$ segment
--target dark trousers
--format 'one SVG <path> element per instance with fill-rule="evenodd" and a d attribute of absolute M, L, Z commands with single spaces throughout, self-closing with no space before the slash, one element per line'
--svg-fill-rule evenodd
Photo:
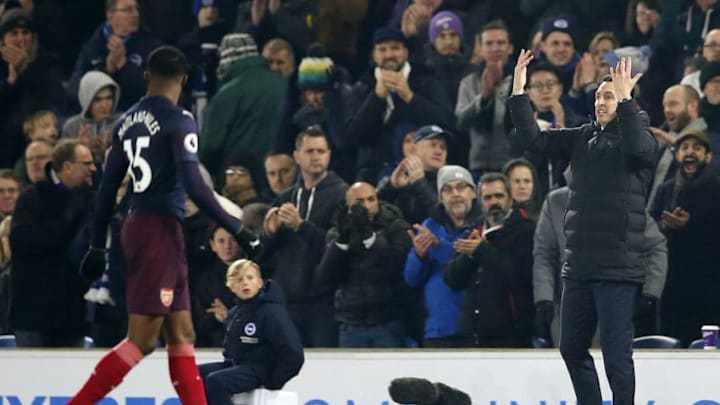
<path fill-rule="evenodd" d="M 338 324 L 335 320 L 334 315 L 334 295 L 327 296 L 302 302 L 294 302 L 288 303 L 287 307 L 289 314 L 299 333 L 304 347 L 307 348 L 329 348 L 338 347 Z"/>
<path fill-rule="evenodd" d="M 207 401 L 208 405 L 232 405 L 231 398 L 234 394 L 251 391 L 257 388 L 261 385 L 260 377 L 255 374 L 250 366 L 242 365 L 233 366 L 230 362 L 214 362 L 199 365 L 199 372 L 204 382 Z"/>
<path fill-rule="evenodd" d="M 577 399 L 577 405 L 602 405 L 602 400 L 597 373 L 592 356 L 589 351 L 594 333 L 599 324 L 601 345 L 606 373 L 613 395 L 613 405 L 634 405 L 635 378 L 632 354 L 633 326 L 633 307 L 639 286 L 635 284 L 606 281 L 577 281 L 565 279 L 562 295 L 561 316 L 560 351 L 570 375 Z"/>

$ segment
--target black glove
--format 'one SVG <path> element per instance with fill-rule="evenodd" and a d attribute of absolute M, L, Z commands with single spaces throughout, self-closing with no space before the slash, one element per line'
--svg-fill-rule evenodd
<path fill-rule="evenodd" d="M 80 264 L 79 274 L 83 279 L 89 283 L 91 283 L 99 279 L 102 275 L 106 267 L 106 260 L 105 258 L 106 250 L 90 246 L 84 256 Z"/>
<path fill-rule="evenodd" d="M 431 404 L 437 402 L 440 396 L 439 387 L 425 379 L 412 377 L 393 378 L 388 389 L 389 394 L 392 400 L 401 404 Z"/>
<path fill-rule="evenodd" d="M 352 232 L 352 226 L 351 219 L 347 208 L 344 204 L 338 212 L 336 220 L 336 227 L 338 234 L 336 242 L 342 244 L 350 244 L 350 236 Z"/>
<path fill-rule="evenodd" d="M 357 233 L 361 240 L 364 240 L 371 237 L 373 232 L 372 224 L 370 220 L 368 211 L 366 207 L 360 204 L 351 205 L 349 214 L 354 234 Z"/>
<path fill-rule="evenodd" d="M 536 310 L 534 323 L 536 335 L 545 339 L 551 340 L 551 324 L 554 317 L 554 303 L 548 300 L 544 300 L 536 303 Z"/>
<path fill-rule="evenodd" d="M 234 237 L 238 244 L 244 250 L 250 260 L 255 260 L 261 255 L 263 248 L 262 244 L 258 236 L 251 232 L 246 229 L 244 226 L 240 231 L 235 234 Z"/>
<path fill-rule="evenodd" d="M 635 302 L 634 311 L 634 317 L 638 317 L 655 316 L 657 309 L 657 298 L 652 296 L 643 294 L 639 294 L 636 298 Z"/>

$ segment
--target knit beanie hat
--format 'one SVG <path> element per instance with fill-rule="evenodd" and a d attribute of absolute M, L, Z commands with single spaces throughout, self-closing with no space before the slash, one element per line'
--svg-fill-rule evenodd
<path fill-rule="evenodd" d="M 709 81 L 718 76 L 720 76 L 720 62 L 708 62 L 701 70 L 699 79 L 700 83 L 700 89 L 704 91 L 705 86 Z"/>
<path fill-rule="evenodd" d="M 325 88 L 328 82 L 329 75 L 329 71 L 334 65 L 332 60 L 327 57 L 307 57 L 302 59 L 298 69 L 298 86 L 301 91 L 311 89 L 316 90 L 320 90 Z"/>
<path fill-rule="evenodd" d="M 463 25 L 461 19 L 455 14 L 449 11 L 443 11 L 435 14 L 432 18 L 429 25 L 429 35 L 430 43 L 434 44 L 435 41 L 439 34 L 444 30 L 449 29 L 455 32 L 459 35 L 461 42 L 463 39 Z"/>
<path fill-rule="evenodd" d="M 245 58 L 258 55 L 258 50 L 256 42 L 249 34 L 243 33 L 232 33 L 224 36 L 221 42 L 219 49 L 220 58 L 217 73 L 218 80 L 222 81 L 229 72 L 232 64 L 237 61 Z"/>

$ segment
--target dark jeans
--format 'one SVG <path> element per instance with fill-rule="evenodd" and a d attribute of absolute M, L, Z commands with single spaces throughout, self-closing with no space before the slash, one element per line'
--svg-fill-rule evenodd
<path fill-rule="evenodd" d="M 568 369 L 577 398 L 577 405 L 602 405 L 602 400 L 597 373 L 593 359 L 588 349 L 591 345 L 593 336 L 599 324 L 601 345 L 606 373 L 613 393 L 613 405 L 634 405 L 635 378 L 632 354 L 633 326 L 633 307 L 639 286 L 635 284 L 606 281 L 577 281 L 565 279 L 562 297 L 561 314 L 560 351 Z"/>
<path fill-rule="evenodd" d="M 251 391 L 259 387 L 261 383 L 260 378 L 255 374 L 250 366 L 242 365 L 232 366 L 231 362 L 214 362 L 199 365 L 199 372 L 204 382 L 207 401 L 208 405 L 232 405 L 231 398 L 234 394 Z"/>
<path fill-rule="evenodd" d="M 403 321 L 397 320 L 375 325 L 354 325 L 341 323 L 339 330 L 339 346 L 343 348 L 395 348 L 406 347 L 406 329 Z"/>
<path fill-rule="evenodd" d="M 304 347 L 309 348 L 338 347 L 338 324 L 334 318 L 334 297 L 330 294 L 329 296 L 309 301 L 288 303 L 287 307 L 289 314 L 299 333 Z"/>
<path fill-rule="evenodd" d="M 23 330 L 15 330 L 14 333 L 17 347 L 34 347 L 57 348 L 71 347 L 74 348 L 84 348 L 84 337 L 81 333 L 73 332 L 54 331 L 50 332 L 42 332 Z"/>

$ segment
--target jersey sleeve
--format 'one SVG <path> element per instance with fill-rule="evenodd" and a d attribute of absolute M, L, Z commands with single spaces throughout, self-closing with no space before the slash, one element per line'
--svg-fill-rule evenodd
<path fill-rule="evenodd" d="M 202 178 L 197 154 L 198 148 L 198 141 L 197 126 L 191 114 L 185 111 L 179 120 L 177 130 L 173 133 L 172 150 L 175 160 L 179 177 L 190 199 L 204 212 L 223 227 L 234 234 L 238 233 L 243 227 L 242 222 L 235 218 L 222 208 L 214 196 L 211 188 L 206 185 Z"/>
<path fill-rule="evenodd" d="M 116 199 L 117 191 L 127 171 L 129 163 L 123 150 L 118 136 L 116 127 L 113 133 L 112 144 L 108 156 L 96 200 L 94 224 L 94 230 L 92 242 L 92 246 L 98 248 L 104 248 L 106 239 L 107 228 L 111 220 Z"/>

